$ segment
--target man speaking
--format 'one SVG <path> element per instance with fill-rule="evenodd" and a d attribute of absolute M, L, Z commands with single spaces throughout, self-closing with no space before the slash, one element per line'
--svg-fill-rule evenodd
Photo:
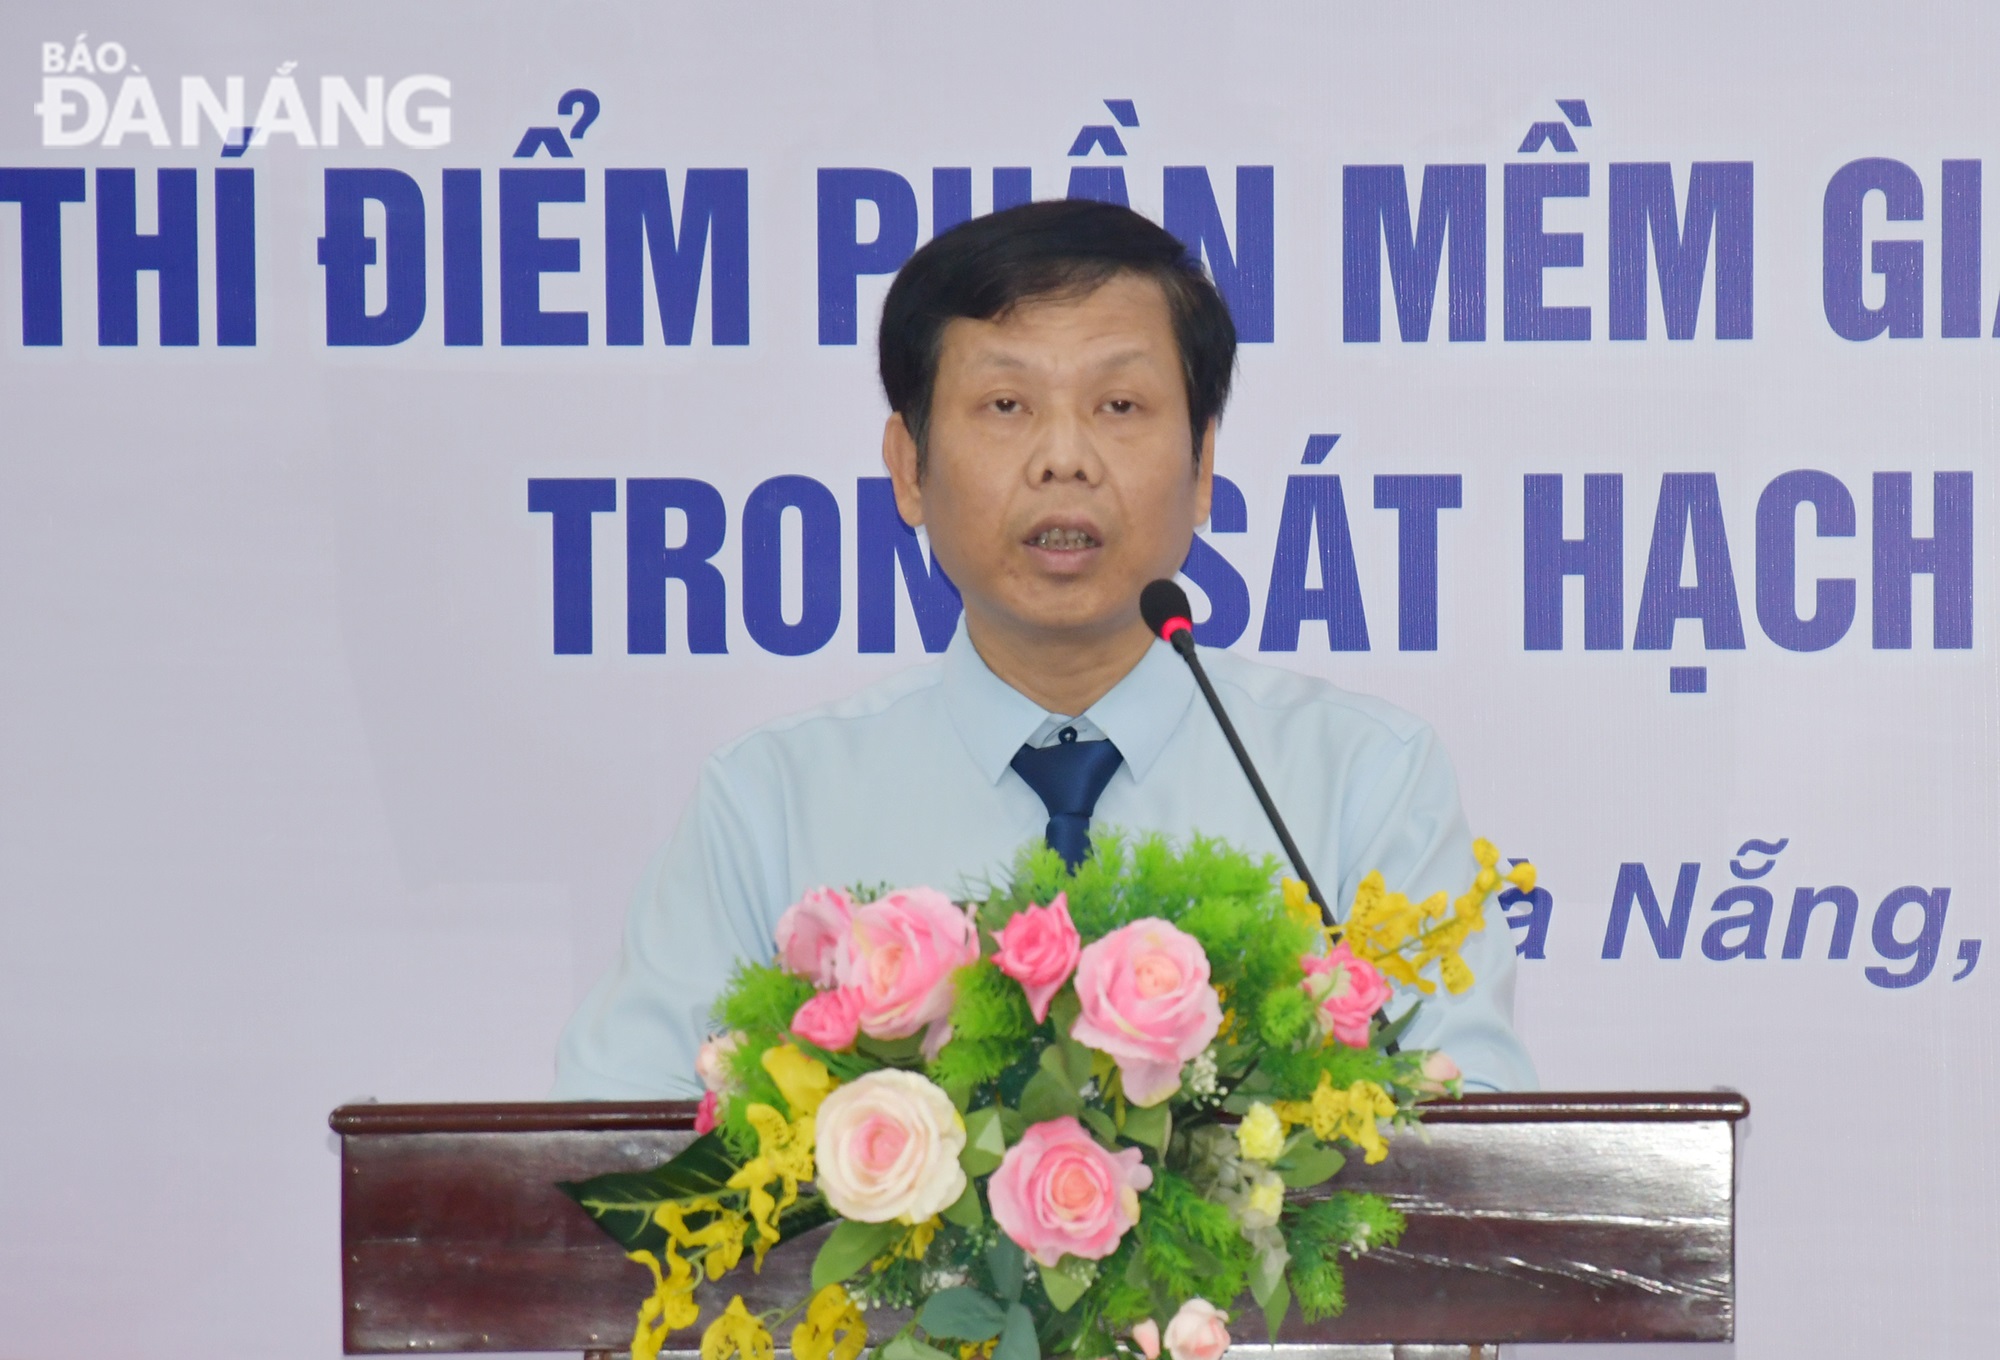
<path fill-rule="evenodd" d="M 1209 511 L 1216 432 L 1235 366 L 1235 331 L 1223 300 L 1177 239 L 1129 209 L 1084 200 L 1034 203 L 973 220 L 938 237 L 910 258 L 887 293 L 880 333 L 880 375 L 891 408 L 882 449 L 903 519 L 926 528 L 933 554 L 963 596 L 964 618 L 945 655 L 835 704 L 762 726 L 709 759 L 676 835 L 654 859 L 633 902 L 619 959 L 571 1020 L 560 1045 L 555 1099 L 698 1096 L 695 1062 L 713 1003 L 739 959 L 768 959 L 778 915 L 810 888 L 870 882 L 957 888 L 1004 874 L 1020 845 L 1042 835 L 1073 864 L 1087 852 L 1090 827 L 1221 837 L 1253 853 L 1279 854 L 1279 843 L 1187 667 L 1142 622 L 1138 598 L 1148 582 L 1175 574 Z M 1208 656 L 1211 677 L 1316 877 L 1343 907 L 1370 869 L 1413 898 L 1465 889 L 1477 872 L 1449 761 L 1428 726 L 1386 704 L 1223 652 Z M 1533 1070 L 1511 1027 L 1514 962 L 1508 930 L 1488 927 L 1463 952 L 1478 981 L 1467 994 L 1428 999 L 1405 1044 L 1447 1051 L 1474 1088 L 1532 1087 Z"/>

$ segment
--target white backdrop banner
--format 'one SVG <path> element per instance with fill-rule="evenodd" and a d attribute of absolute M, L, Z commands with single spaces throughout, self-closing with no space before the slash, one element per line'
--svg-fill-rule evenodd
<path fill-rule="evenodd" d="M 0 11 L 0 1116 L 0 1356 L 64 1360 L 123 1337 L 169 1357 L 338 1354 L 337 1166 L 323 1118 L 341 1100 L 535 1098 L 547 1090 L 557 1030 L 613 953 L 627 896 L 716 744 L 765 719 L 843 694 L 943 647 L 959 605 L 882 481 L 872 332 L 889 276 L 933 233 L 999 204 L 1066 195 L 1124 200 L 1177 233 L 1214 273 L 1247 343 L 1219 447 L 1216 510 L 1187 565 L 1205 641 L 1379 694 L 1432 720 L 1456 757 L 1474 827 L 1541 866 L 1543 889 L 1504 904 L 1522 962 L 1519 1025 L 1551 1089 L 1740 1088 L 1756 1105 L 1742 1160 L 1740 1356 L 1984 1354 L 2000 1251 L 1994 965 L 1980 966 L 1996 870 L 1995 481 L 2000 269 L 1983 270 L 1994 14 L 1987 6 L 1449 4 L 1371 13 L 1316 4 L 781 5 L 26 3 Z"/>

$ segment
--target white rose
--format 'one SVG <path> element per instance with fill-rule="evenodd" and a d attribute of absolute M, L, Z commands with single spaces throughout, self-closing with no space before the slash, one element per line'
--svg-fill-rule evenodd
<path fill-rule="evenodd" d="M 844 1218 L 863 1222 L 920 1224 L 958 1200 L 967 1182 L 958 1160 L 966 1142 L 963 1121 L 945 1093 L 928 1079 L 911 1072 L 885 1068 L 862 1076 L 828 1094 L 817 1113 L 815 1151 L 816 1181 L 831 1207 Z"/>

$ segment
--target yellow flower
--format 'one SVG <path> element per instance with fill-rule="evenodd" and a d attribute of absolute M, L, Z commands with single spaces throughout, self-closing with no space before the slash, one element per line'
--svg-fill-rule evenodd
<path fill-rule="evenodd" d="M 671 1245 L 668 1250 L 668 1273 L 663 1274 L 660 1259 L 648 1250 L 628 1253 L 629 1259 L 645 1264 L 653 1276 L 654 1292 L 640 1307 L 631 1348 L 633 1360 L 655 1360 L 670 1333 L 692 1324 L 699 1317 L 699 1306 L 694 1300 L 695 1277 L 691 1266 L 672 1251 Z"/>
<path fill-rule="evenodd" d="M 1283 1124 L 1270 1106 L 1261 1101 L 1252 1104 L 1237 1126 L 1237 1139 L 1241 1155 L 1246 1159 L 1267 1163 L 1273 1161 L 1282 1153 L 1286 1134 Z"/>
<path fill-rule="evenodd" d="M 740 1353 L 747 1360 L 775 1360 L 775 1343 L 762 1320 L 748 1313 L 740 1296 L 735 1296 L 724 1312 L 713 1321 L 703 1333 L 700 1350 L 701 1360 L 726 1360 Z"/>
<path fill-rule="evenodd" d="M 824 1098 L 833 1088 L 834 1083 L 827 1067 L 791 1044 L 767 1049 L 761 1056 L 761 1063 L 777 1084 L 794 1117 L 801 1118 L 815 1114 Z"/>
<path fill-rule="evenodd" d="M 873 1262 L 871 1268 L 876 1271 L 882 1270 L 895 1259 L 922 1260 L 942 1224 L 939 1217 L 934 1215 L 929 1218 L 910 1227 L 908 1232 L 899 1239 L 893 1251 Z"/>
<path fill-rule="evenodd" d="M 942 1226 L 940 1217 L 934 1215 L 928 1219 L 913 1226 L 910 1234 L 903 1244 L 903 1252 L 910 1260 L 921 1260 L 926 1253 L 930 1244 Z"/>
<path fill-rule="evenodd" d="M 704 1253 L 701 1258 L 709 1280 L 714 1281 L 735 1267 L 740 1260 L 749 1223 L 742 1213 L 725 1207 L 716 1199 L 704 1197 L 660 1204 L 654 1211 L 654 1221 L 669 1234 L 669 1255 L 677 1248 Z M 714 1216 L 700 1229 L 691 1229 L 687 1222 L 688 1216 L 704 1213 Z"/>
<path fill-rule="evenodd" d="M 806 1115 L 789 1124 L 776 1109 L 758 1102 L 749 1106 L 745 1115 L 760 1138 L 759 1154 L 736 1172 L 727 1183 L 730 1188 L 748 1190 L 750 1218 L 757 1231 L 754 1268 L 760 1270 L 766 1252 L 779 1241 L 778 1217 L 798 1199 L 798 1185 L 813 1177 L 814 1116 Z M 774 1196 L 768 1188 L 773 1180 L 781 1182 L 781 1192 Z"/>
<path fill-rule="evenodd" d="M 1282 1180 L 1273 1177 L 1256 1182 L 1247 1198 L 1247 1208 L 1271 1222 L 1276 1222 L 1282 1210 L 1284 1194 L 1284 1186 Z"/>
<path fill-rule="evenodd" d="M 792 1332 L 792 1351 L 797 1360 L 855 1360 L 866 1346 L 868 1335 L 864 1318 L 840 1284 L 831 1284 L 817 1292 L 808 1306 L 804 1321 Z"/>
<path fill-rule="evenodd" d="M 1388 1149 L 1376 1121 L 1395 1115 L 1396 1103 L 1381 1086 L 1371 1081 L 1357 1080 L 1344 1089 L 1334 1088 L 1329 1074 L 1323 1072 L 1310 1101 L 1277 1101 L 1272 1109 L 1286 1125 L 1307 1125 L 1322 1143 L 1342 1138 L 1363 1149 L 1366 1163 L 1378 1163 L 1386 1158 Z"/>
<path fill-rule="evenodd" d="M 1312 901 L 1305 883 L 1301 880 L 1286 877 L 1281 880 L 1282 905 L 1287 915 L 1298 924 L 1316 928 L 1323 923 L 1319 907 Z"/>
<path fill-rule="evenodd" d="M 1474 975 L 1460 954 L 1470 934 L 1485 930 L 1485 905 L 1492 893 L 1506 884 L 1531 892 L 1537 877 L 1533 866 L 1524 862 L 1503 875 L 1498 871 L 1499 853 L 1490 841 L 1475 840 L 1472 851 L 1479 867 L 1471 886 L 1454 900 L 1442 892 L 1413 905 L 1404 894 L 1388 892 L 1379 873 L 1370 873 L 1362 881 L 1342 933 L 1354 953 L 1377 967 L 1394 982 L 1427 995 L 1435 993 L 1438 984 L 1423 975 L 1435 965 L 1437 978 L 1451 994 L 1461 994 L 1473 985 Z"/>

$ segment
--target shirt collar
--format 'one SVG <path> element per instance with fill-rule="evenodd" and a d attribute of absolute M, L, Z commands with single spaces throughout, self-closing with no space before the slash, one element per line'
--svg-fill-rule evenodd
<path fill-rule="evenodd" d="M 1187 713 L 1196 688 L 1185 664 L 1165 643 L 1155 643 L 1125 677 L 1082 715 L 1054 715 L 996 676 L 971 644 L 962 617 L 944 658 L 942 690 L 948 714 L 983 776 L 997 785 L 1021 746 L 1032 741 L 1051 719 L 1080 716 L 1115 743 L 1135 780 L 1144 778 Z"/>

